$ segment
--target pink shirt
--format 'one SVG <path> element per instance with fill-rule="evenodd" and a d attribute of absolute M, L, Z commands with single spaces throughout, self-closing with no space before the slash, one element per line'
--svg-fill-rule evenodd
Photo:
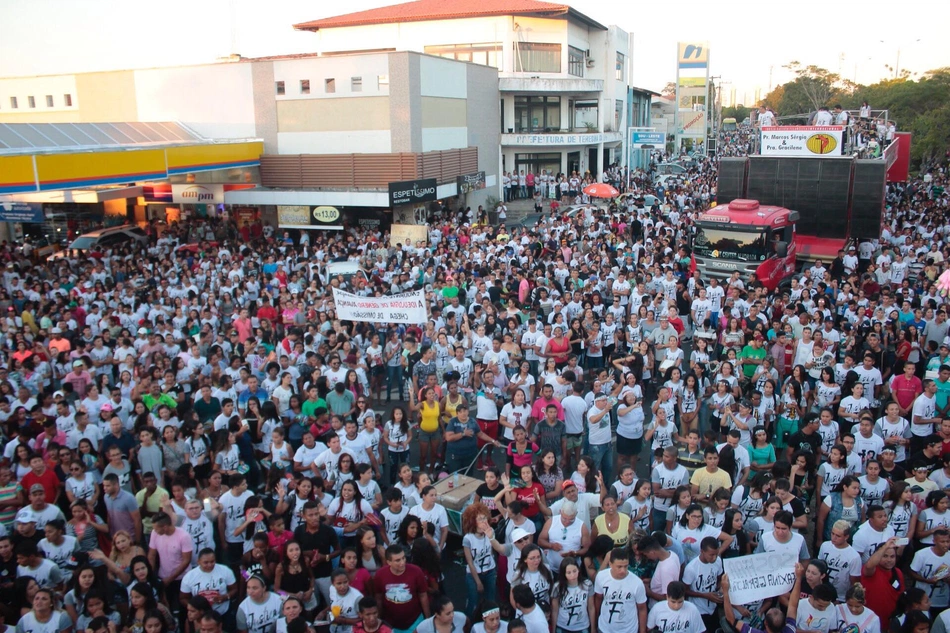
<path fill-rule="evenodd" d="M 176 527 L 172 535 L 161 535 L 154 531 L 150 535 L 149 548 L 156 550 L 159 560 L 159 566 L 158 573 L 160 578 L 165 579 L 185 560 L 191 561 L 193 549 L 192 539 L 186 531 Z M 188 570 L 187 566 L 173 581 L 181 579 Z"/>

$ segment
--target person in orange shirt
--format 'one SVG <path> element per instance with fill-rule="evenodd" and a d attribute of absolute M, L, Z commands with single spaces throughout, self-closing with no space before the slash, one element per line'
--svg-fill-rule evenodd
<path fill-rule="evenodd" d="M 50 351 L 54 356 L 62 352 L 70 352 L 72 349 L 72 345 L 68 339 L 63 338 L 61 328 L 57 327 L 53 327 L 50 331 L 52 337 L 48 344 L 48 347 Z"/>

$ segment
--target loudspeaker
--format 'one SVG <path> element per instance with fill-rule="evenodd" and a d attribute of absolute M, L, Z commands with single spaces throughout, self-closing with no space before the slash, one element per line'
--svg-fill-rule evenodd
<path fill-rule="evenodd" d="M 747 176 L 749 161 L 748 157 L 721 158 L 718 175 L 717 196 L 716 201 L 718 205 L 727 204 L 733 200 L 745 198 L 747 189 Z"/>
<path fill-rule="evenodd" d="M 855 163 L 852 196 L 851 235 L 856 238 L 876 240 L 880 238 L 882 217 L 884 207 L 886 184 L 886 163 L 881 160 L 857 160 Z"/>
<path fill-rule="evenodd" d="M 756 156 L 751 158 L 749 169 L 748 198 L 757 200 L 764 205 L 780 206 L 800 212 L 800 219 L 797 224 L 797 230 L 803 234 L 844 239 L 848 231 L 848 210 L 850 195 L 851 159 L 800 157 L 766 157 Z"/>

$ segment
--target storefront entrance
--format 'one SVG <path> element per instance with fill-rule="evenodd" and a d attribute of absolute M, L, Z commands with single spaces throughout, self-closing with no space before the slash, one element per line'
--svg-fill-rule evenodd
<path fill-rule="evenodd" d="M 557 153 L 515 154 L 515 169 L 512 173 L 520 173 L 523 169 L 526 174 L 530 172 L 536 174 L 540 174 L 542 170 L 546 170 L 550 174 L 556 174 L 561 172 L 561 155 L 558 151 Z"/>

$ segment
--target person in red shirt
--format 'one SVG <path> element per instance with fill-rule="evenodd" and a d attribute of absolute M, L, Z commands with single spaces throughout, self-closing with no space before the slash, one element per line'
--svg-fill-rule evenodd
<path fill-rule="evenodd" d="M 861 584 L 866 588 L 866 605 L 879 616 L 883 631 L 888 629 L 891 617 L 895 612 L 898 600 L 905 588 L 903 574 L 897 567 L 897 537 L 892 537 L 875 551 L 862 568 Z"/>
<path fill-rule="evenodd" d="M 392 629 L 389 626 L 382 622 L 379 616 L 379 607 L 377 602 L 372 596 L 365 596 L 358 602 L 359 616 L 359 622 L 353 626 L 353 633 L 392 633 Z"/>
<path fill-rule="evenodd" d="M 915 374 L 916 367 L 914 363 L 910 362 L 905 362 L 903 375 L 895 375 L 891 380 L 889 386 L 890 390 L 900 409 L 900 415 L 906 418 L 910 419 L 914 401 L 923 391 L 922 382 Z"/>
<path fill-rule="evenodd" d="M 278 314 L 277 310 L 272 306 L 269 299 L 266 298 L 261 301 L 263 301 L 263 305 L 258 309 L 257 314 L 258 319 L 266 319 L 272 323 L 277 323 Z"/>
<path fill-rule="evenodd" d="M 30 463 L 31 471 L 24 476 L 20 483 L 24 492 L 24 506 L 28 502 L 25 491 L 28 491 L 33 485 L 38 484 L 43 486 L 45 493 L 46 502 L 55 504 L 60 492 L 60 481 L 54 471 L 48 468 L 42 456 L 35 454 L 30 457 Z"/>
<path fill-rule="evenodd" d="M 512 486 L 507 477 L 503 475 L 502 480 L 506 488 L 506 501 L 508 505 L 517 500 L 523 504 L 522 515 L 532 520 L 539 533 L 543 526 L 546 518 L 552 514 L 545 501 L 546 492 L 542 484 L 534 480 L 534 473 L 533 468 L 530 464 L 522 466 L 518 473 L 522 481 L 515 480 L 517 487 Z"/>
<path fill-rule="evenodd" d="M 375 592 L 376 602 L 380 609 L 382 618 L 397 630 L 413 629 L 426 618 L 431 616 L 427 583 L 425 574 L 418 566 L 407 563 L 406 550 L 402 545 L 394 544 L 387 548 L 385 554 L 387 566 L 379 569 L 376 573 L 373 584 Z"/>

